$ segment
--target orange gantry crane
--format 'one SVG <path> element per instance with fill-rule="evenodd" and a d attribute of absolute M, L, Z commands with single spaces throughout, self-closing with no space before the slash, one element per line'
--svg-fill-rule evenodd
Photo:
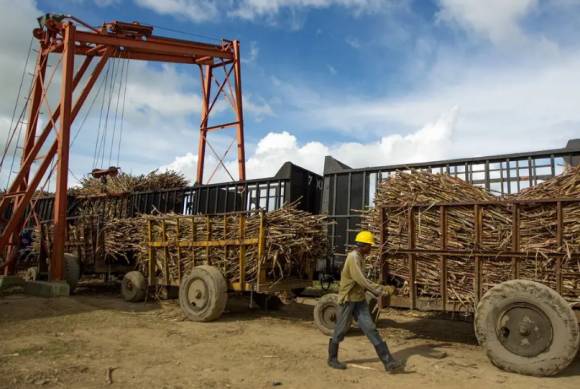
<path fill-rule="evenodd" d="M 73 16 L 48 14 L 38 19 L 40 27 L 33 30 L 33 35 L 39 42 L 37 61 L 28 102 L 29 109 L 20 168 L 0 200 L 0 215 L 10 215 L 1 220 L 3 226 L 0 236 L 0 255 L 5 259 L 0 265 L 6 275 L 13 270 L 20 233 L 26 222 L 27 209 L 31 209 L 34 194 L 40 187 L 41 180 L 53 172 L 48 168 L 55 162 L 56 179 L 54 215 L 54 234 L 50 268 L 50 280 L 62 280 L 66 224 L 67 192 L 71 127 L 108 61 L 115 58 L 196 65 L 200 69 L 202 103 L 197 165 L 196 184 L 203 184 L 206 145 L 215 153 L 220 166 L 227 170 L 223 161 L 226 155 L 219 156 L 207 141 L 208 132 L 231 127 L 236 128 L 238 175 L 240 180 L 245 180 L 244 124 L 242 106 L 241 66 L 239 41 L 221 40 L 220 44 L 210 44 L 153 35 L 153 27 L 134 22 L 130 23 L 113 21 L 96 28 Z M 53 110 L 48 109 L 48 119 L 45 127 L 38 131 L 39 117 L 42 107 L 48 107 L 48 90 L 52 77 L 46 77 L 48 61 L 50 55 L 61 56 L 62 70 L 59 105 Z M 225 123 L 213 123 L 209 121 L 217 115 L 211 115 L 220 96 L 231 104 L 236 119 Z M 75 64 L 75 57 L 84 57 L 80 65 Z M 96 60 L 96 64 L 91 67 L 91 63 Z M 50 136 L 54 131 L 56 136 Z"/>

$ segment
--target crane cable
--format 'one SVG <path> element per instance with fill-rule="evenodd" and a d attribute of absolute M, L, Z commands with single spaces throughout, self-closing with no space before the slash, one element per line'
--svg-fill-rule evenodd
<path fill-rule="evenodd" d="M 123 86 L 124 74 L 127 61 L 126 59 L 125 61 L 121 61 L 121 66 L 118 84 L 116 99 L 116 103 L 114 119 L 113 124 L 113 131 L 110 144 L 109 157 L 109 165 L 110 167 L 113 159 L 113 146 L 115 141 L 117 130 L 117 122 L 119 114 L 119 106 L 121 98 L 121 90 Z M 120 59 L 122 59 L 120 54 Z"/>
<path fill-rule="evenodd" d="M 97 134 L 93 156 L 93 168 L 97 168 L 97 160 L 99 152 L 99 148 L 101 132 L 102 119 L 105 101 L 105 97 L 107 93 L 109 73 L 110 73 L 110 63 L 107 63 L 107 69 L 105 73 L 105 78 L 102 83 L 104 86 L 104 92 L 101 101 L 101 105 L 98 124 L 97 130 Z"/>
<path fill-rule="evenodd" d="M 15 151 L 13 157 L 12 166 L 8 175 L 6 185 L 6 189 L 9 187 L 13 164 L 16 154 L 16 150 L 18 146 L 22 128 L 22 120 L 26 111 L 30 97 L 32 86 L 32 80 L 29 89 L 28 97 L 19 116 L 16 127 L 13 128 L 19 101 L 20 100 L 26 72 L 30 58 L 34 37 L 31 37 L 25 62 L 23 68 L 19 86 L 16 100 L 14 106 L 11 118 L 10 126 L 8 131 L 5 145 L 0 162 L 0 171 L 1 171 L 6 157 L 15 135 L 19 126 L 21 131 L 18 131 L 17 144 L 16 142 Z"/>
<path fill-rule="evenodd" d="M 116 79 L 118 70 L 116 58 L 112 58 L 112 74 L 111 81 L 109 89 L 109 93 L 105 118 L 104 125 L 104 129 L 102 138 L 100 162 L 100 167 L 103 168 L 104 166 L 107 139 L 109 127 L 109 118 L 114 92 Z"/>
<path fill-rule="evenodd" d="M 103 168 L 103 163 L 105 151 L 105 147 L 108 129 L 108 125 L 109 115 L 111 103 L 113 92 L 112 92 L 114 83 L 115 73 L 115 60 L 113 57 L 109 65 L 110 72 L 110 77 L 106 86 L 106 90 L 103 96 L 103 104 L 101 112 L 101 116 L 99 120 L 102 124 L 101 131 L 101 136 L 97 139 L 98 145 L 97 159 L 95 167 Z"/>
<path fill-rule="evenodd" d="M 119 62 L 120 54 L 112 60 L 112 64 L 110 68 L 110 77 L 106 85 L 106 91 L 103 97 L 100 116 L 99 120 L 100 124 L 100 130 L 97 138 L 96 153 L 96 157 L 94 161 L 94 167 L 104 167 L 107 151 L 107 143 L 109 146 L 109 165 L 113 158 L 113 150 L 114 140 L 116 136 L 117 120 L 119 116 L 118 109 L 123 81 L 123 72 L 125 67 L 123 63 L 119 67 Z M 107 141 L 112 131 L 112 138 L 110 143 Z M 116 94 L 117 100 L 114 104 L 113 100 Z"/>
<path fill-rule="evenodd" d="M 122 107 L 121 120 L 120 127 L 120 131 L 117 149 L 117 160 L 116 165 L 119 166 L 121 145 L 124 129 L 124 122 L 125 110 L 126 96 L 128 81 L 129 63 L 130 65 L 129 59 L 127 54 L 126 61 L 125 77 L 124 84 L 123 100 Z"/>
<path fill-rule="evenodd" d="M 50 65 L 47 62 L 47 67 L 52 67 L 53 69 L 47 81 L 46 76 L 40 78 L 40 86 L 42 90 L 39 105 L 37 109 L 35 117 L 30 118 L 31 122 L 37 121 L 41 114 L 42 104 L 43 102 L 49 115 L 52 123 L 52 131 L 56 131 L 56 125 L 53 120 L 53 114 L 48 101 L 48 91 L 58 69 L 62 62 L 62 58 L 60 58 L 57 63 Z M 24 126 L 24 122 L 20 121 L 20 125 L 18 137 L 18 142 L 16 145 L 12 158 L 7 187 L 8 188 L 10 184 L 10 180 L 12 176 L 17 154 L 17 149 L 21 146 L 19 146 L 22 130 Z M 32 90 L 32 83 L 31 86 L 26 104 L 28 104 Z M 34 164 L 37 161 L 33 161 Z"/>

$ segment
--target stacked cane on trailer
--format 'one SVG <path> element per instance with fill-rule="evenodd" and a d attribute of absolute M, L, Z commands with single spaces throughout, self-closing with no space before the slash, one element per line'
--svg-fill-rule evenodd
<path fill-rule="evenodd" d="M 473 201 L 493 201 L 499 199 L 485 190 L 454 177 L 420 171 L 398 172 L 380 184 L 377 191 L 373 209 L 362 213 L 362 226 L 371 229 L 376 235 L 380 233 L 379 207 L 388 206 L 389 210 L 385 227 L 388 237 L 386 249 L 392 254 L 387 258 L 389 274 L 407 280 L 409 276 L 408 256 L 396 251 L 408 248 L 408 211 L 410 206 L 416 204 L 432 204 L 432 206 L 418 209 L 415 215 L 415 248 L 429 250 L 440 250 L 440 208 L 435 204 L 444 203 L 463 203 Z M 534 280 L 555 288 L 556 284 L 555 268 L 556 256 L 550 254 L 556 252 L 565 252 L 562 262 L 563 296 L 573 301 L 580 298 L 580 262 L 577 255 L 580 251 L 580 203 L 563 204 L 563 244 L 559 247 L 556 233 L 557 213 L 555 205 L 538 203 L 520 208 L 520 250 L 532 256 L 520 262 L 520 278 Z M 480 249 L 487 251 L 510 252 L 512 245 L 512 209 L 505 205 L 485 205 Z M 571 168 L 563 174 L 513 196 L 509 196 L 504 200 L 522 200 L 568 198 L 580 198 L 580 167 Z M 472 306 L 475 300 L 474 285 L 474 256 L 462 257 L 448 256 L 447 261 L 449 298 L 463 304 Z M 448 209 L 448 250 L 468 251 L 475 249 L 474 206 L 453 206 Z M 417 257 L 417 291 L 419 296 L 440 297 L 440 256 L 425 254 Z M 484 262 L 482 271 L 484 291 L 496 284 L 507 280 L 510 274 L 511 261 L 493 258 Z M 377 251 L 366 261 L 369 272 L 376 277 L 380 268 Z M 408 285 L 403 292 L 408 294 Z"/>

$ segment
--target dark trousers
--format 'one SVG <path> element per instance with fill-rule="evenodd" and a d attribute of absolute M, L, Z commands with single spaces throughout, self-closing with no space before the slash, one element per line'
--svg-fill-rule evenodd
<path fill-rule="evenodd" d="M 359 302 L 346 302 L 343 304 L 339 304 L 337 308 L 337 319 L 332 339 L 334 343 L 339 343 L 343 340 L 351 325 L 353 318 L 357 321 L 359 327 L 368 338 L 375 347 L 384 342 L 381 337 L 371 316 L 368 303 L 364 300 Z"/>

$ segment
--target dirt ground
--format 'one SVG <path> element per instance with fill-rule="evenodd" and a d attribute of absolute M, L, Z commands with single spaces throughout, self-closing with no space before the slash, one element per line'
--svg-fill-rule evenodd
<path fill-rule="evenodd" d="M 406 362 L 406 372 L 394 375 L 385 374 L 368 340 L 355 330 L 342 344 L 341 359 L 350 365 L 346 371 L 332 370 L 326 366 L 327 338 L 316 329 L 312 321 L 313 299 L 301 299 L 277 312 L 266 312 L 248 309 L 246 300 L 235 299 L 220 321 L 209 323 L 196 323 L 184 320 L 175 301 L 132 304 L 124 302 L 115 293 L 89 290 L 71 297 L 48 299 L 16 295 L 0 297 L 0 388 L 62 387 L 67 388 L 303 388 L 454 388 L 580 388 L 580 358 L 559 376 L 552 378 L 540 378 L 521 376 L 500 371 L 490 364 L 474 338 L 471 323 L 455 320 L 427 318 L 411 312 L 388 310 L 383 313 L 379 323 L 380 331 L 397 357 Z"/>

